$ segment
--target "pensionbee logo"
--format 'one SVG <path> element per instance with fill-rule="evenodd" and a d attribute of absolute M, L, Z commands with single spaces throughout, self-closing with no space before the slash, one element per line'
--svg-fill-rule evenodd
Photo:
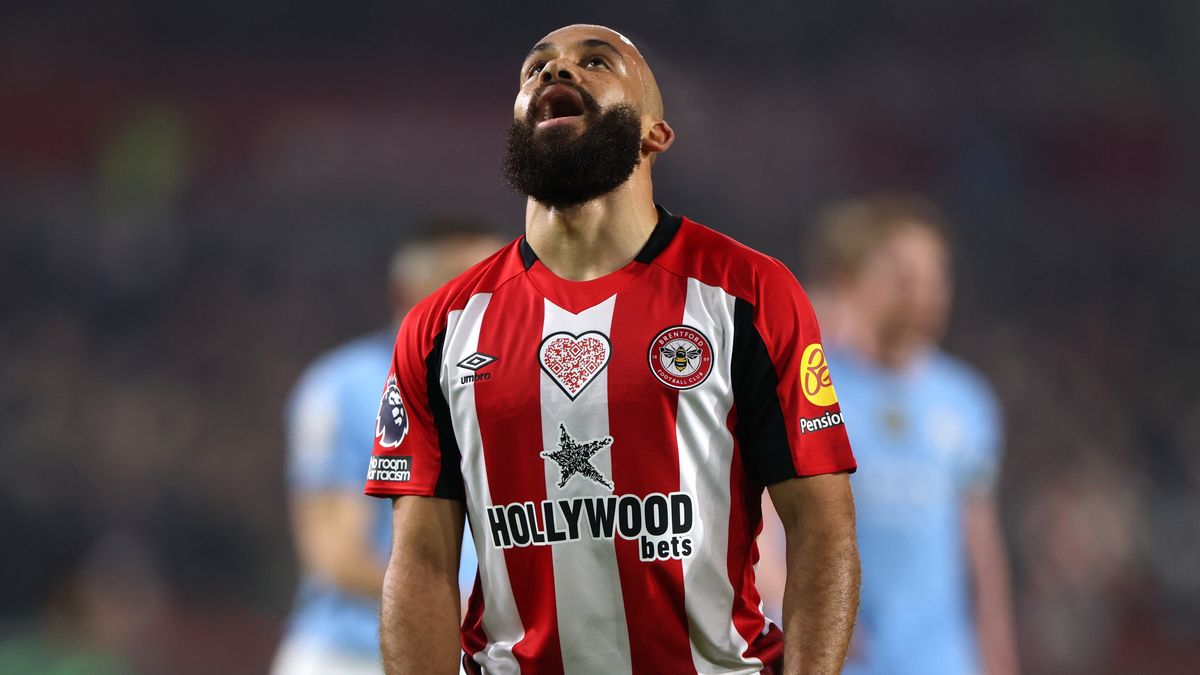
<path fill-rule="evenodd" d="M 552 545 L 580 540 L 587 536 L 594 540 L 612 540 L 617 537 L 639 542 L 639 560 L 646 562 L 687 558 L 693 554 L 694 499 L 690 493 L 677 493 L 668 494 L 652 493 L 643 498 L 636 495 L 615 495 L 524 502 L 493 506 L 486 509 L 491 543 L 496 548 L 505 549 L 519 547 Z"/>
<path fill-rule="evenodd" d="M 819 343 L 812 343 L 806 347 L 801 360 L 801 383 L 804 394 L 808 401 L 815 405 L 825 407 L 837 404 L 837 397 L 831 380 L 823 346 Z"/>
<path fill-rule="evenodd" d="M 823 416 L 812 418 L 799 418 L 799 425 L 801 433 L 805 434 L 822 430 L 842 425 L 844 421 L 842 413 L 826 411 Z"/>

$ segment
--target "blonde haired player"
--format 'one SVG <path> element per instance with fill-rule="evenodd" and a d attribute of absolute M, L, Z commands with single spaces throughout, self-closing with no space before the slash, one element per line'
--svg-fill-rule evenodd
<path fill-rule="evenodd" d="M 885 192 L 834 205 L 822 214 L 804 251 L 815 281 L 814 302 L 826 333 L 826 356 L 856 454 L 867 468 L 853 477 L 863 572 L 862 600 L 855 639 L 845 672 L 852 675 L 971 675 L 1012 675 L 1016 664 L 1006 558 L 997 517 L 995 486 L 1002 445 L 1000 410 L 989 385 L 973 368 L 938 348 L 949 316 L 951 293 L 951 253 L 944 214 L 930 202 L 912 194 Z M 778 532 L 765 534 L 763 572 L 768 579 L 781 558 Z"/>

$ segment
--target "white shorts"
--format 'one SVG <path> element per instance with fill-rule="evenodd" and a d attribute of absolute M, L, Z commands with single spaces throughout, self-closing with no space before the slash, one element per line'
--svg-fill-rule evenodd
<path fill-rule="evenodd" d="M 326 645 L 299 637 L 293 637 L 285 640 L 281 645 L 272 664 L 271 675 L 384 675 L 382 667 L 375 658 L 340 651 Z"/>

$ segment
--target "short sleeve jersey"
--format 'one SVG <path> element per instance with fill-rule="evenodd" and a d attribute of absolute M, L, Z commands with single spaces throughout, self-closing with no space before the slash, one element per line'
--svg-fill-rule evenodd
<path fill-rule="evenodd" d="M 829 358 L 857 456 L 872 468 L 854 477 L 859 547 L 863 572 L 860 614 L 850 658 L 844 672 L 848 675 L 937 675 L 980 671 L 962 520 L 967 498 L 993 489 L 1002 447 L 1001 411 L 989 384 L 971 367 L 941 350 L 928 350 L 903 369 L 885 368 L 845 347 L 830 346 Z"/>
<path fill-rule="evenodd" d="M 753 575 L 763 486 L 797 477 L 856 469 L 811 307 L 794 276 L 781 264 L 689 219 L 676 217 L 660 207 L 658 222 L 643 250 L 624 268 L 592 281 L 566 282 L 545 267 L 522 237 L 419 303 L 402 324 L 381 404 L 365 492 L 377 496 L 418 495 L 464 500 L 480 563 L 479 575 L 461 634 L 467 670 L 501 673 L 756 673 L 782 657 L 782 633 L 762 613 Z"/>
<path fill-rule="evenodd" d="M 320 357 L 305 371 L 289 397 L 285 415 L 287 435 L 287 485 L 290 496 L 345 491 L 354 494 L 361 486 L 362 476 L 369 463 L 364 449 L 371 443 L 381 373 L 389 367 L 393 352 L 395 331 L 385 330 L 344 344 Z M 378 659 L 378 600 L 344 590 L 322 576 L 305 572 L 302 577 L 287 629 L 287 639 L 300 639 L 338 651 L 368 658 Z M 391 546 L 391 510 L 388 504 L 360 497 L 372 508 L 367 539 L 374 557 L 381 565 L 386 562 Z M 476 574 L 473 549 L 464 552 L 459 579 L 460 585 L 469 588 Z"/>

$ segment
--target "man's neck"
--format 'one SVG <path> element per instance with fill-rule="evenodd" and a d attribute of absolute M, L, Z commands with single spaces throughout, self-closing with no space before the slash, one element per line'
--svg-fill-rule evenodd
<path fill-rule="evenodd" d="M 526 240 L 543 264 L 558 277 L 573 281 L 584 281 L 598 278 L 617 270 L 631 262 L 650 237 L 658 219 L 649 185 L 639 189 L 639 182 L 629 181 L 608 194 L 583 204 L 566 208 L 553 208 L 529 199 L 526 211 Z"/>
<path fill-rule="evenodd" d="M 837 305 L 839 309 L 835 320 L 821 326 L 828 342 L 845 346 L 868 361 L 884 368 L 899 371 L 905 370 L 915 362 L 921 353 L 928 349 L 931 345 L 925 342 L 892 335 L 862 316 L 864 313 L 856 311 L 854 304 L 843 300 L 847 304 Z"/>
<path fill-rule="evenodd" d="M 925 345 L 914 341 L 890 339 L 880 335 L 863 334 L 856 340 L 851 340 L 848 344 L 855 351 L 877 365 L 893 371 L 903 371 L 908 369 L 925 349 Z"/>

